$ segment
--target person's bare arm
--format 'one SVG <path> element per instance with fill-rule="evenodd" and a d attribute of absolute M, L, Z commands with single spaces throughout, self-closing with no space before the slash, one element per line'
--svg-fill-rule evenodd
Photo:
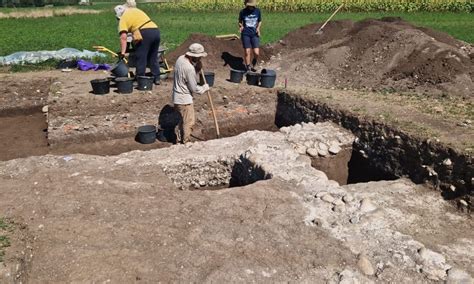
<path fill-rule="evenodd" d="M 261 32 L 260 28 L 261 30 L 262 21 L 261 21 L 259 22 L 258 22 L 256 30 L 257 32 L 257 34 L 260 38 L 261 34 Z"/>
<path fill-rule="evenodd" d="M 127 46 L 127 33 L 123 32 L 120 35 L 120 39 L 121 53 L 123 56 L 126 52 Z"/>
<path fill-rule="evenodd" d="M 240 19 L 238 24 L 239 28 L 239 33 L 242 33 L 244 26 L 243 27 L 243 23 Z"/>

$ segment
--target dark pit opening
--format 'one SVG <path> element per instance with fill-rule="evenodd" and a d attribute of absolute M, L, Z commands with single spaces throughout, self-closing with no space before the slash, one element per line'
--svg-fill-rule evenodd
<path fill-rule="evenodd" d="M 237 158 L 224 158 L 214 161 L 208 161 L 203 163 L 190 161 L 175 165 L 165 167 L 165 172 L 169 178 L 173 181 L 178 188 L 194 191 L 213 191 L 230 188 L 246 186 L 262 180 L 271 179 L 260 167 L 255 165 L 242 155 Z"/>
<path fill-rule="evenodd" d="M 377 167 L 366 157 L 357 149 L 353 149 L 352 153 L 351 158 L 348 164 L 348 175 L 347 184 L 351 184 L 369 182 L 374 181 L 393 180 L 399 178 L 391 173 L 386 172 L 381 169 Z"/>

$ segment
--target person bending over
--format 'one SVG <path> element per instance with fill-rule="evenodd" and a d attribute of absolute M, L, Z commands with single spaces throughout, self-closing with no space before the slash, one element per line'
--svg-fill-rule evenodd
<path fill-rule="evenodd" d="M 127 49 L 127 34 L 131 32 L 134 36 L 134 39 L 136 59 L 136 76 L 145 76 L 147 66 L 149 65 L 154 78 L 154 83 L 158 85 L 160 82 L 160 68 L 158 58 L 160 39 L 160 31 L 158 27 L 148 16 L 148 15 L 138 8 L 130 7 L 128 4 L 115 6 L 114 10 L 119 21 L 119 29 L 121 50 L 119 55 L 122 59 L 124 57 Z"/>

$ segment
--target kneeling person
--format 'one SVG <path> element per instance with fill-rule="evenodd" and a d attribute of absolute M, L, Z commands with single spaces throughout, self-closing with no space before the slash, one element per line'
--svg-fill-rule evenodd
<path fill-rule="evenodd" d="M 193 94 L 202 94 L 209 90 L 209 86 L 206 84 L 200 87 L 197 83 L 198 73 L 201 68 L 201 58 L 207 56 L 203 46 L 197 43 L 193 43 L 189 48 L 188 52 L 177 59 L 174 69 L 174 78 L 172 98 L 175 110 L 180 114 L 180 121 L 176 130 L 177 142 L 180 143 L 185 143 L 190 141 L 191 132 L 195 122 L 195 118 L 193 102 Z"/>

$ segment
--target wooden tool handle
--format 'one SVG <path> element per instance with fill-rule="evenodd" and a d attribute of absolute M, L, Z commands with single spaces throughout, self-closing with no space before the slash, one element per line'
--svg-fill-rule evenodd
<path fill-rule="evenodd" d="M 322 30 L 327 24 L 339 11 L 344 5 L 344 3 L 342 3 L 337 9 L 326 21 L 318 30 L 318 32 Z"/>
<path fill-rule="evenodd" d="M 219 128 L 215 111 L 211 95 L 210 90 L 208 90 L 207 93 L 211 108 L 215 125 L 217 138 L 220 138 L 220 132 Z M 201 74 L 203 78 L 204 83 L 207 84 L 206 78 L 205 77 L 204 72 L 205 71 L 201 70 Z"/>

